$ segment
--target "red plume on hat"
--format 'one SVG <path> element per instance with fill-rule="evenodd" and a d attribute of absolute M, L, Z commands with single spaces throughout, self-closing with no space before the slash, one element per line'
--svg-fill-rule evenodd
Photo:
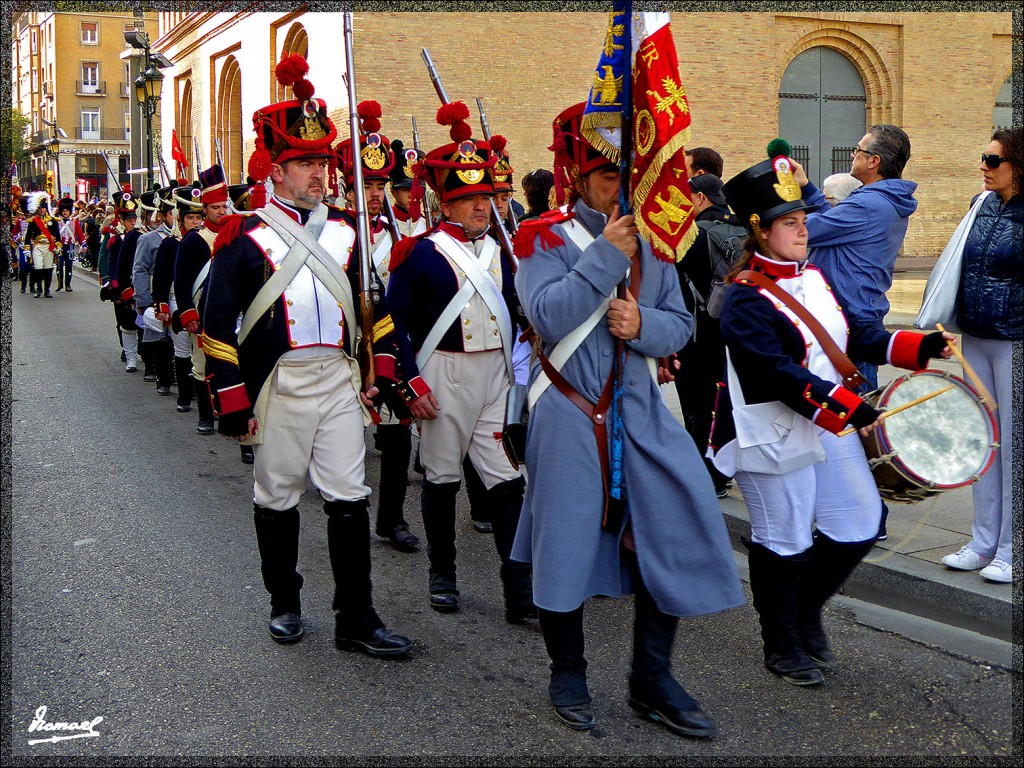
<path fill-rule="evenodd" d="M 501 135 L 492 135 L 492 136 L 489 142 L 491 149 L 498 154 L 503 154 L 507 144 L 507 139 Z"/>
<path fill-rule="evenodd" d="M 305 101 L 311 98 L 314 92 L 314 86 L 304 77 L 309 71 L 308 63 L 300 54 L 283 55 L 275 70 L 275 74 L 279 83 L 283 86 L 291 86 L 296 99 L 300 101 Z"/>
<path fill-rule="evenodd" d="M 436 118 L 438 124 L 444 126 L 451 126 L 449 134 L 453 141 L 460 142 L 470 139 L 472 135 L 472 128 L 466 121 L 470 115 L 467 105 L 461 101 L 455 101 L 439 108 Z"/>
<path fill-rule="evenodd" d="M 359 103 L 357 107 L 357 114 L 361 121 L 361 125 L 365 133 L 375 133 L 381 131 L 381 123 L 379 118 L 383 115 L 381 106 L 377 101 L 371 100 L 367 100 Z"/>

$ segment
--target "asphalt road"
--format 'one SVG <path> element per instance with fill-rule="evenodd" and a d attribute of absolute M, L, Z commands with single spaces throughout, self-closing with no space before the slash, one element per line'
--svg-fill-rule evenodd
<path fill-rule="evenodd" d="M 374 538 L 372 545 L 376 605 L 388 625 L 416 640 L 416 652 L 408 661 L 382 661 L 334 649 L 326 520 L 314 491 L 303 497 L 301 559 L 306 637 L 294 646 L 278 646 L 267 637 L 268 599 L 262 586 L 251 518 L 251 476 L 232 441 L 195 434 L 196 413 L 182 415 L 139 374 L 126 375 L 119 355 L 111 310 L 87 279 L 75 278 L 75 293 L 37 299 L 2 289 L 12 307 L 11 412 L 10 550 L 2 558 L 9 583 L 9 712 L 5 717 L 7 757 L 152 756 L 236 756 L 489 757 L 497 762 L 536 760 L 582 763 L 602 756 L 616 762 L 751 756 L 974 756 L 1012 758 L 1011 671 L 857 623 L 853 611 L 837 605 L 826 613 L 840 665 L 818 690 L 790 687 L 762 668 L 756 615 L 749 604 L 725 613 L 681 622 L 675 658 L 676 675 L 720 725 L 720 736 L 709 743 L 681 739 L 635 716 L 625 702 L 631 638 L 632 600 L 592 599 L 586 608 L 589 678 L 600 726 L 588 734 L 571 732 L 555 721 L 547 702 L 547 659 L 537 625 L 512 627 L 505 623 L 492 538 L 472 531 L 464 496 L 460 496 L 458 547 L 463 611 L 441 615 L 427 607 L 425 553 L 399 554 Z M 41 736 L 29 726 L 45 704 L 47 722 L 93 721 L 95 736 L 29 745 Z M 406 515 L 420 537 L 418 475 L 412 474 Z M 367 465 L 371 486 L 376 486 L 377 454 L 369 447 Z"/>

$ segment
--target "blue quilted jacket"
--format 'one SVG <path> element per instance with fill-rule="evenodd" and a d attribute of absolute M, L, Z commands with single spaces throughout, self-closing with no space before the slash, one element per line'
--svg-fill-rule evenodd
<path fill-rule="evenodd" d="M 1013 340 L 1024 340 L 1024 207 L 1021 195 L 1017 194 L 1004 204 L 999 194 L 991 194 L 983 202 L 965 243 L 960 290 L 958 294 L 958 324 L 963 332 L 979 338 Z"/>

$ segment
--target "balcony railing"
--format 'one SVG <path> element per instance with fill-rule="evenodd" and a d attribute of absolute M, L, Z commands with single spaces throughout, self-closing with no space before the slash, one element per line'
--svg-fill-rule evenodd
<path fill-rule="evenodd" d="M 121 98 L 129 98 L 129 84 L 122 81 L 119 85 L 119 93 Z"/>
<path fill-rule="evenodd" d="M 76 81 L 76 95 L 93 95 L 106 96 L 106 81 L 90 82 Z"/>
<path fill-rule="evenodd" d="M 103 128 L 91 130 L 86 130 L 80 127 L 75 127 L 75 138 L 79 140 L 91 140 L 115 142 L 122 142 L 127 140 L 126 132 L 122 129 L 114 128 Z"/>

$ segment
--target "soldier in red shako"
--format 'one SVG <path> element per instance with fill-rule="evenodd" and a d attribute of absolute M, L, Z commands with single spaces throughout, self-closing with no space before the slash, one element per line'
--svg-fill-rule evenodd
<path fill-rule="evenodd" d="M 310 477 L 323 498 L 330 558 L 335 583 L 336 647 L 383 657 L 404 655 L 412 648 L 411 640 L 387 629 L 373 607 L 370 572 L 368 489 L 365 483 L 364 419 L 375 395 L 395 392 L 396 347 L 392 321 L 382 301 L 374 305 L 374 364 L 379 385 L 361 393 L 361 373 L 355 358 L 360 324 L 356 309 L 361 276 L 353 221 L 342 210 L 323 204 L 336 130 L 321 99 L 313 99 L 313 86 L 305 77 L 309 67 L 300 55 L 284 57 L 275 70 L 280 84 L 292 87 L 296 99 L 263 107 L 253 115 L 257 146 L 248 166 L 249 175 L 258 182 L 273 180 L 273 196 L 254 215 L 227 218 L 215 243 L 211 270 L 206 290 L 202 341 L 221 434 L 255 444 L 254 520 L 264 583 L 271 599 L 270 635 L 278 643 L 292 643 L 302 638 L 300 591 L 303 579 L 297 571 L 299 531 L 298 502 Z"/>
<path fill-rule="evenodd" d="M 507 620 L 514 623 L 535 615 L 528 564 L 512 562 L 510 553 L 518 522 L 525 482 L 518 468 L 511 465 L 494 434 L 503 432 L 505 399 L 513 380 L 512 346 L 517 335 L 515 318 L 518 304 L 514 294 L 512 265 L 503 257 L 496 241 L 489 234 L 493 189 L 492 170 L 496 161 L 485 141 L 472 140 L 466 104 L 457 101 L 438 110 L 438 123 L 451 126 L 451 143 L 433 150 L 422 160 L 422 174 L 441 200 L 442 221 L 427 235 L 402 241 L 392 254 L 388 298 L 398 332 L 409 335 L 416 354 L 415 367 L 408 371 L 415 398 L 411 403 L 412 415 L 419 420 L 421 462 L 425 470 L 421 511 L 428 543 L 430 607 L 443 613 L 459 610 L 456 576 L 455 509 L 463 459 L 468 455 L 485 486 L 499 560 Z M 432 394 L 423 387 L 425 381 L 435 390 Z"/>

